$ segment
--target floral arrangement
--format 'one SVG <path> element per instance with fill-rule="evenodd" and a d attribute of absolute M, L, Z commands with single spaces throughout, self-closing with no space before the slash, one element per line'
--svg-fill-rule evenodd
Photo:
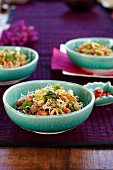
<path fill-rule="evenodd" d="M 39 33 L 35 30 L 34 26 L 26 26 L 24 20 L 20 20 L 19 22 L 13 24 L 12 23 L 8 29 L 3 31 L 1 38 L 0 45 L 5 45 L 20 46 L 24 46 L 24 45 L 28 46 L 32 43 L 38 40 L 39 39 L 38 34 Z"/>

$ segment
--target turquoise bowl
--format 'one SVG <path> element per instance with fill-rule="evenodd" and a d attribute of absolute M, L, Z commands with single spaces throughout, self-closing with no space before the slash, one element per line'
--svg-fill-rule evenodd
<path fill-rule="evenodd" d="M 12 86 L 6 90 L 3 96 L 3 101 L 6 112 L 11 120 L 16 124 L 25 129 L 35 132 L 45 134 L 53 134 L 60 133 L 73 128 L 79 125 L 85 121 L 88 117 L 92 111 L 95 99 L 94 94 L 89 90 L 78 84 L 69 82 L 62 81 L 44 80 L 37 80 L 33 81 L 23 82 Z M 20 98 L 21 94 L 25 95 L 29 92 L 32 91 L 36 91 L 34 90 L 39 89 L 51 84 L 53 85 L 55 82 L 59 82 L 61 87 L 62 87 L 66 90 L 70 90 L 69 89 L 73 90 L 74 94 L 78 95 L 80 97 L 80 101 L 82 101 L 84 105 L 84 107 L 80 110 L 72 112 L 67 114 L 47 116 L 42 116 L 30 115 L 22 113 L 14 109 L 13 106 L 17 101 Z"/>
<path fill-rule="evenodd" d="M 32 74 L 35 70 L 36 69 L 39 57 L 38 53 L 34 50 L 30 48 L 24 47 L 8 46 L 0 46 L 0 50 L 7 49 L 16 50 L 20 52 L 20 53 L 24 53 L 27 57 L 28 63 L 25 65 L 19 67 L 9 68 L 0 68 L 0 85 L 17 83 L 19 81 L 26 78 Z"/>
<path fill-rule="evenodd" d="M 66 51 L 68 56 L 71 61 L 80 67 L 84 70 L 90 73 L 104 75 L 111 73 L 113 73 L 113 53 L 112 56 L 99 56 L 89 55 L 83 54 L 75 50 L 77 49 L 80 45 L 88 43 L 93 42 L 101 43 L 109 48 L 113 49 L 113 39 L 111 38 L 78 38 L 80 39 L 75 39 L 68 41 L 65 45 Z"/>
<path fill-rule="evenodd" d="M 90 82 L 85 85 L 84 86 L 84 87 L 89 89 L 90 90 L 94 93 L 95 90 L 99 89 L 103 89 L 112 94 L 112 95 L 108 96 L 104 96 L 96 98 L 95 101 L 94 105 L 97 106 L 102 106 L 107 105 L 113 103 L 113 86 L 112 87 L 111 82 L 107 81 L 109 82 L 103 83 L 105 82 L 94 82 L 92 83 Z"/>

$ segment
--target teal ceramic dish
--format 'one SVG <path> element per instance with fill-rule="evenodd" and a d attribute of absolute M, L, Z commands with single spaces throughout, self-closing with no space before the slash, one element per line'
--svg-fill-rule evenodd
<path fill-rule="evenodd" d="M 110 82 L 102 83 L 104 82 L 92 82 L 94 83 L 89 83 L 83 86 L 86 88 L 87 88 L 93 92 L 97 89 L 103 89 L 112 94 L 113 94 L 113 87 Z M 111 96 L 103 96 L 95 99 L 95 101 L 94 105 L 96 106 L 100 106 L 107 105 L 113 103 L 113 96 L 109 95 Z"/>
<path fill-rule="evenodd" d="M 65 45 L 66 51 L 69 58 L 72 62 L 76 64 L 84 70 L 91 73 L 101 75 L 106 75 L 112 73 L 113 73 L 113 54 L 110 56 L 100 56 L 88 55 L 81 53 L 76 50 L 80 45 L 92 42 L 102 43 L 103 45 L 108 47 L 109 48 L 113 50 L 113 39 L 111 38 L 78 38 L 80 39 L 75 39 L 68 41 Z"/>
<path fill-rule="evenodd" d="M 19 67 L 7 68 L 0 68 L 0 85 L 4 85 L 13 84 L 18 82 L 26 78 L 32 74 L 35 70 L 36 69 L 39 57 L 38 53 L 34 50 L 30 48 L 24 47 L 8 46 L 2 46 L 1 45 L 0 50 L 7 49 L 19 51 L 20 53 L 24 53 L 27 57 L 28 63 L 24 65 Z"/>
<path fill-rule="evenodd" d="M 62 81 L 42 80 L 34 80 L 36 81 L 32 81 L 24 82 L 14 85 L 6 90 L 3 96 L 3 101 L 6 112 L 11 120 L 16 124 L 25 129 L 35 132 L 45 134 L 54 134 L 63 132 L 73 128 L 79 125 L 85 121 L 88 118 L 92 111 L 95 99 L 94 95 L 91 91 L 86 89 L 82 86 L 81 85 L 69 82 Z M 61 87 L 62 87 L 66 90 L 70 90 L 69 89 L 73 90 L 74 94 L 75 94 L 80 97 L 80 101 L 83 102 L 84 106 L 81 110 L 76 111 L 66 114 L 58 115 L 46 116 L 42 116 L 30 115 L 22 113 L 14 109 L 13 106 L 18 100 L 19 99 L 21 94 L 25 95 L 29 92 L 37 90 L 35 89 L 40 89 L 47 86 L 48 85 L 52 84 L 52 86 L 55 82 L 59 82 Z"/>

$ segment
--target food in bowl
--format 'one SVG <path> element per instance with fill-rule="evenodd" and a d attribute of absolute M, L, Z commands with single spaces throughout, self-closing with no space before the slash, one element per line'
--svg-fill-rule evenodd
<path fill-rule="evenodd" d="M 10 119 L 16 124 L 25 129 L 30 130 L 34 132 L 46 134 L 53 134 L 60 133 L 73 128 L 81 124 L 88 118 L 92 111 L 95 99 L 93 92 L 90 91 L 82 86 L 78 84 L 64 81 L 52 80 L 36 80 L 34 81 L 29 81 L 16 84 L 8 88 L 5 92 L 3 96 L 3 101 L 6 112 Z M 25 97 L 29 90 L 29 92 L 35 92 L 37 88 L 38 89 L 42 89 L 45 88 L 50 83 L 53 87 L 56 82 L 60 83 L 60 87 L 62 87 L 66 92 L 70 89 L 72 90 L 75 95 L 75 96 L 79 96 L 79 102 L 83 102 L 83 107 L 80 109 L 66 114 L 62 114 L 47 116 L 40 116 L 29 114 L 22 113 L 21 111 L 15 109 L 14 106 L 20 98 L 20 94 L 25 95 Z"/>
<path fill-rule="evenodd" d="M 100 89 L 96 89 L 94 92 L 95 98 L 99 98 L 105 96 L 105 97 L 109 96 L 113 96 L 111 93 L 106 91 L 106 90 L 99 88 Z"/>
<path fill-rule="evenodd" d="M 4 64 L 6 60 L 1 61 L 4 63 L 1 63 L 2 65 L 2 67 L 0 67 L 0 85 L 5 85 L 14 84 L 24 79 L 25 79 L 32 74 L 35 70 L 37 66 L 39 58 L 38 52 L 33 49 L 27 47 L 11 46 L 0 46 L 0 51 L 4 51 L 4 49 L 8 49 L 5 52 L 5 54 L 9 60 L 12 60 L 6 62 L 11 64 Z M 14 60 L 17 56 L 16 57 L 17 52 L 19 54 L 21 54 L 20 61 L 21 64 L 17 64 L 17 63 L 19 63 L 18 59 L 14 61 L 13 58 Z M 13 55 L 10 55 L 10 53 L 13 53 Z M 2 57 L 4 57 L 3 55 L 2 53 Z M 8 66 L 11 66 L 9 67 L 5 67 Z M 14 64 L 15 63 L 16 63 L 16 65 Z M 3 66 L 4 65 L 5 65 L 4 67 Z M 17 65 L 19 66 L 16 66 Z"/>
<path fill-rule="evenodd" d="M 81 45 L 77 48 L 75 49 L 79 52 L 85 54 L 99 56 L 111 56 L 113 53 L 112 49 L 109 48 L 100 43 L 94 42 L 90 42 L 92 43 L 86 43 Z"/>
<path fill-rule="evenodd" d="M 92 83 L 90 82 L 83 86 L 86 88 L 87 88 L 93 92 L 95 96 L 95 101 L 94 105 L 96 106 L 100 106 L 107 105 L 113 103 L 113 85 L 112 87 L 111 82 L 107 81 L 109 82 L 103 83 L 105 82 L 92 82 Z"/>
<path fill-rule="evenodd" d="M 20 111 L 21 112 L 28 114 L 43 116 L 53 115 L 66 114 L 75 111 L 79 110 L 83 107 L 83 103 L 81 102 L 79 102 L 79 96 L 74 96 L 73 92 L 71 89 L 67 91 L 65 91 L 65 89 L 59 86 L 61 85 L 57 82 L 53 84 L 55 85 L 47 85 L 46 87 L 39 89 L 38 89 L 33 92 L 29 92 L 26 97 L 22 97 L 24 96 L 22 94 L 21 97 L 16 103 L 16 109 Z"/>
<path fill-rule="evenodd" d="M 91 73 L 97 75 L 104 75 L 113 74 L 113 52 L 111 52 L 111 51 L 113 48 L 113 39 L 111 38 L 80 38 L 76 39 L 73 39 L 68 41 L 65 45 L 67 54 L 69 58 L 74 64 L 78 66 L 85 71 L 91 74 Z M 110 55 L 100 55 L 86 54 L 80 52 L 76 50 L 75 49 L 79 48 L 81 45 L 89 43 L 90 45 L 92 42 L 94 42 L 98 44 L 102 44 L 109 49 L 111 49 L 110 52 Z"/>
<path fill-rule="evenodd" d="M 7 49 L 0 50 L 0 67 L 10 68 L 14 67 L 18 67 L 24 65 L 28 63 L 27 58 L 27 57 L 23 52 L 22 55 L 19 51 L 13 50 L 12 50 L 5 48 Z"/>

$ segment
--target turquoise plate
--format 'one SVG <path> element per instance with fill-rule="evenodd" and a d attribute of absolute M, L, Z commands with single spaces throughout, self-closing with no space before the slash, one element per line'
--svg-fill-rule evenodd
<path fill-rule="evenodd" d="M 83 86 L 84 87 L 92 91 L 93 92 L 97 89 L 102 89 L 106 90 L 106 91 L 111 93 L 112 95 L 113 93 L 113 85 L 112 87 L 111 82 L 105 82 L 107 83 L 99 82 L 92 82 L 94 83 L 89 83 Z M 94 105 L 96 106 L 100 106 L 107 105 L 113 103 L 113 96 L 101 96 L 103 97 L 96 98 L 95 101 Z"/>

